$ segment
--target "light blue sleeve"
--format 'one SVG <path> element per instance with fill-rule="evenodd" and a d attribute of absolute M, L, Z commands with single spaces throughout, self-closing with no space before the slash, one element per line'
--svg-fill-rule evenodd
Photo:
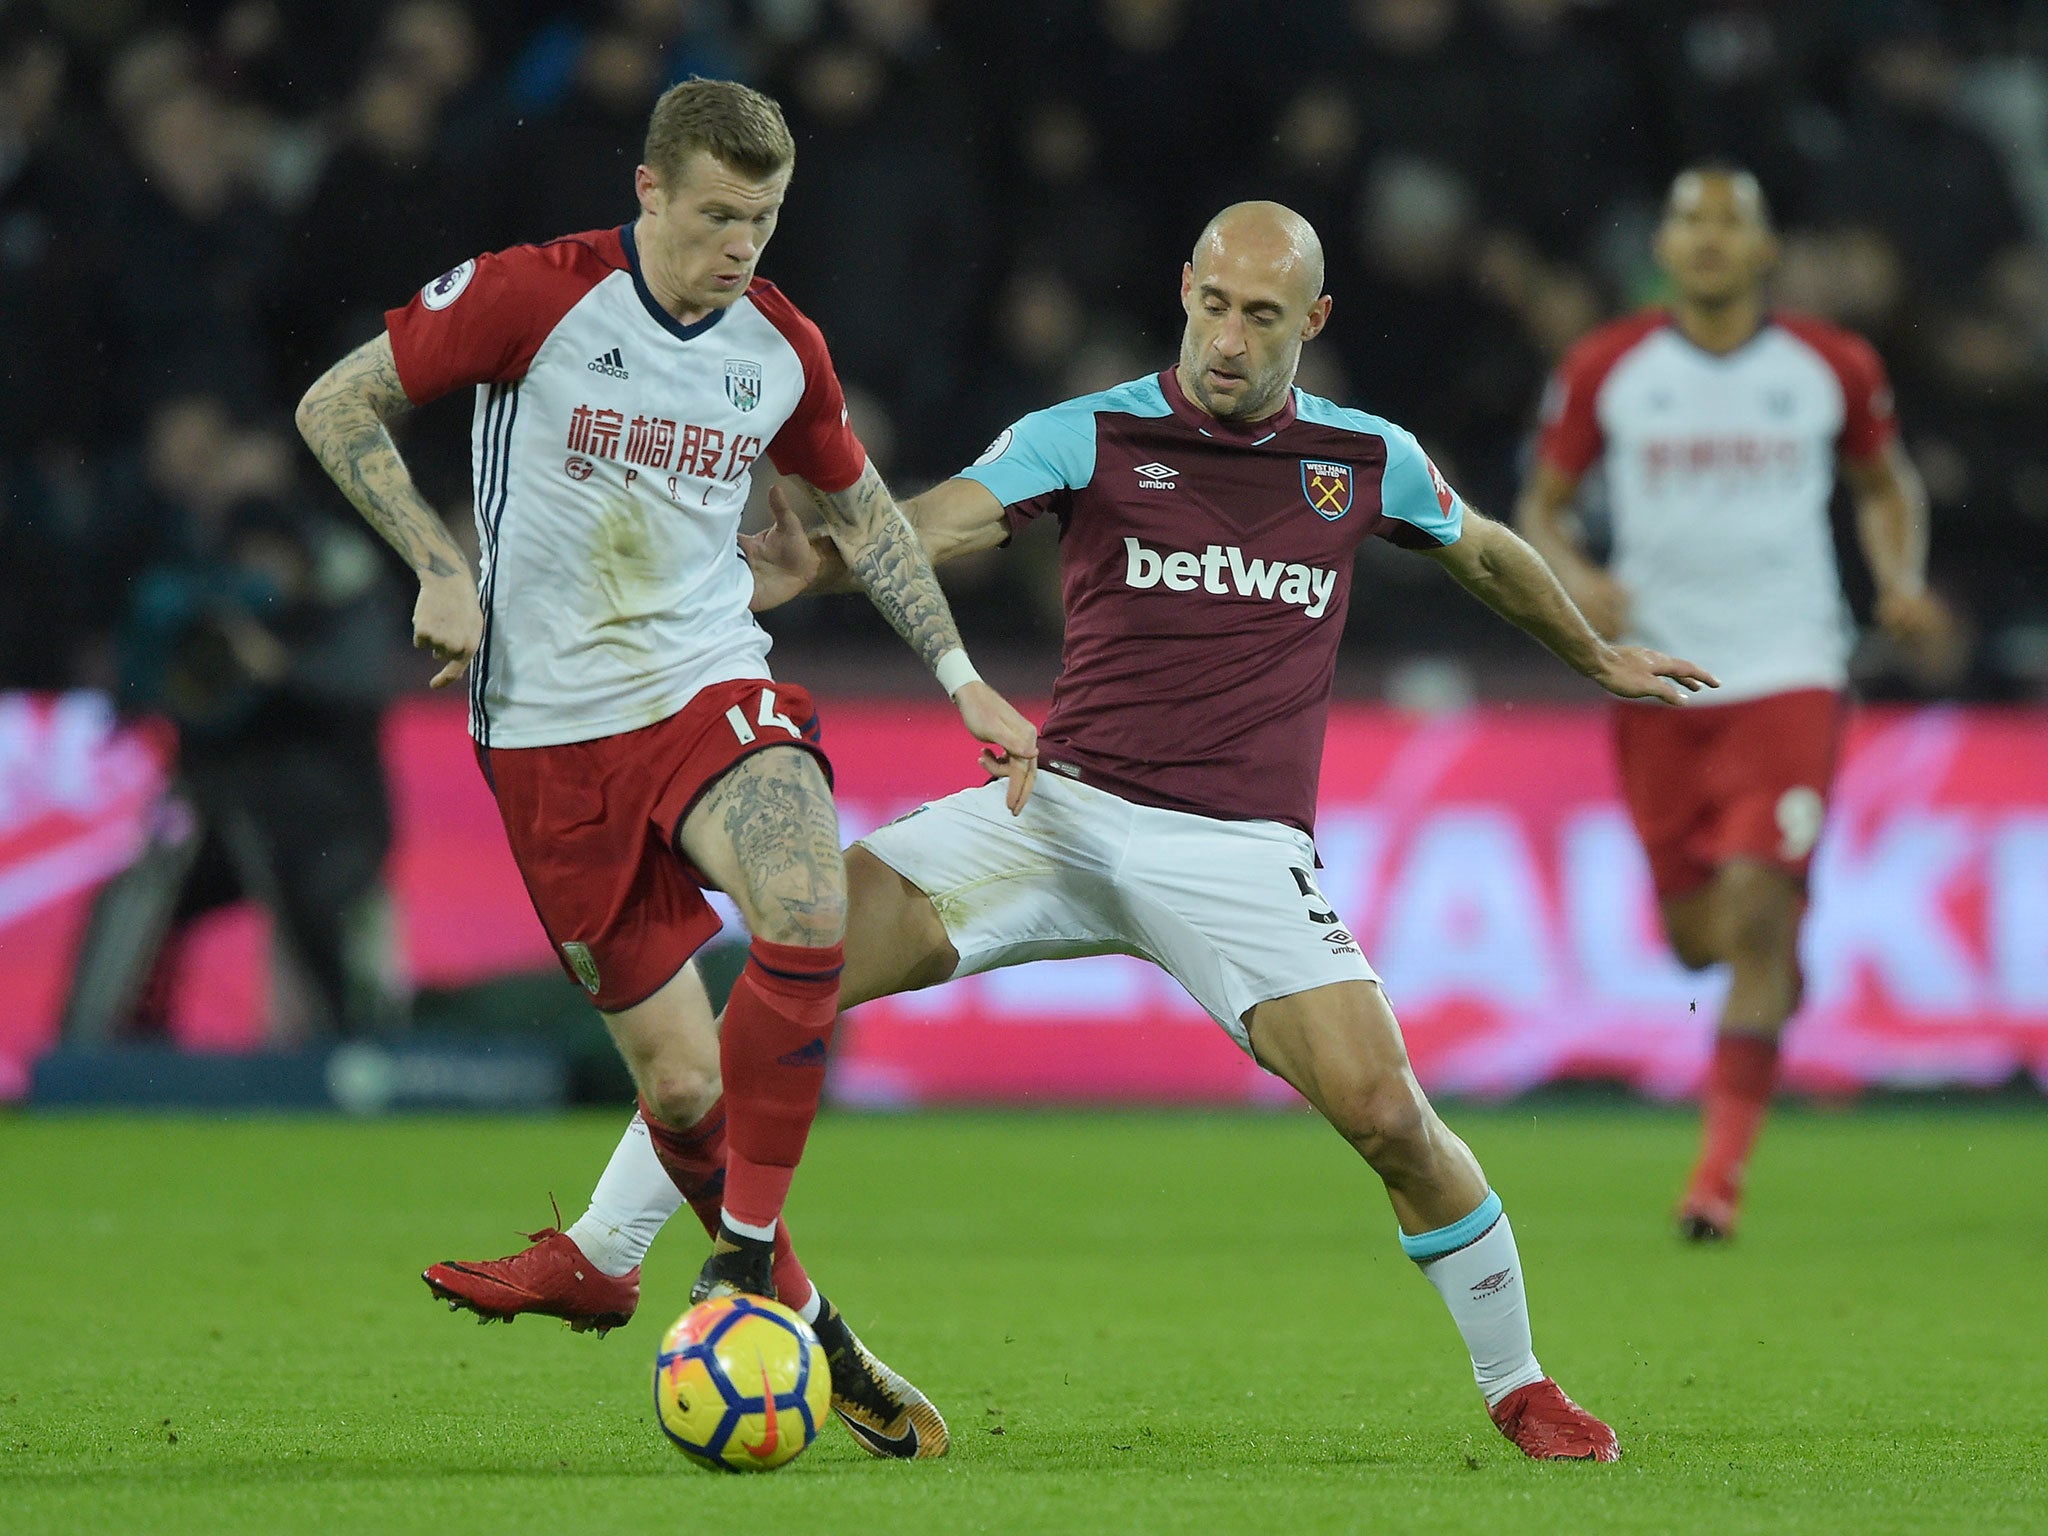
<path fill-rule="evenodd" d="M 1073 400 L 1031 413 L 1000 434 L 976 463 L 960 472 L 960 477 L 982 483 L 1007 508 L 1063 489 L 1076 490 L 1086 486 L 1093 475 L 1096 453 L 1096 417 L 1091 401 Z"/>
<path fill-rule="evenodd" d="M 1382 483 L 1382 514 L 1412 526 L 1443 547 L 1455 543 L 1461 537 L 1464 508 L 1462 500 L 1448 484 L 1410 433 L 1387 422 L 1383 432 L 1388 455 Z"/>

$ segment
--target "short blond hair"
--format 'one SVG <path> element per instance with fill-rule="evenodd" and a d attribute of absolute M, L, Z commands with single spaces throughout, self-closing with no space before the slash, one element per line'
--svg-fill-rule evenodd
<path fill-rule="evenodd" d="M 674 184 L 695 151 L 705 150 L 725 167 L 752 180 L 765 180 L 793 166 L 795 145 L 778 102 L 738 82 L 693 77 L 669 88 L 656 102 L 650 118 L 642 159 L 663 184 Z"/>

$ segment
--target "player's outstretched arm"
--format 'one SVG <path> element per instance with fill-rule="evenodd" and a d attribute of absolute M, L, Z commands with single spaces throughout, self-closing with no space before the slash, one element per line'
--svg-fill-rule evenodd
<path fill-rule="evenodd" d="M 414 613 L 414 645 L 429 650 L 443 664 L 431 684 L 442 688 L 460 677 L 481 641 L 482 618 L 473 575 L 438 514 L 421 497 L 389 434 L 387 423 L 411 407 L 400 381 L 388 332 L 353 351 L 314 382 L 300 402 L 294 419 L 302 436 L 344 495 L 419 577 L 420 591 Z"/>
<path fill-rule="evenodd" d="M 816 506 L 824 529 L 849 571 L 877 609 L 924 660 L 955 701 L 970 732 L 990 749 L 981 759 L 986 769 L 1009 780 L 1008 802 L 1013 815 L 1022 809 L 1035 779 L 1037 748 L 1036 729 L 980 678 L 969 661 L 950 610 L 919 537 L 870 462 L 853 485 L 829 494 L 802 480 L 794 480 Z"/>
<path fill-rule="evenodd" d="M 1627 624 L 1629 601 L 1627 592 L 1607 571 L 1588 558 L 1582 550 L 1571 511 L 1580 480 L 1539 461 L 1515 509 L 1515 529 L 1544 558 L 1593 628 L 1608 640 L 1617 639 Z"/>
<path fill-rule="evenodd" d="M 755 578 L 755 593 L 750 605 L 753 612 L 767 611 L 797 596 L 855 592 L 862 589 L 828 532 L 808 528 L 791 497 L 779 483 L 769 489 L 772 525 L 757 533 L 740 535 L 740 546 Z M 1005 510 L 994 494 L 976 481 L 955 477 L 901 504 L 928 562 L 934 567 L 956 557 L 998 547 L 1009 534 Z"/>
<path fill-rule="evenodd" d="M 1716 678 L 1695 664 L 1641 647 L 1613 644 L 1597 634 L 1538 552 L 1505 526 L 1466 507 L 1461 537 L 1454 544 L 1429 552 L 1459 583 L 1494 610 L 1542 642 L 1569 665 L 1618 697 L 1656 699 L 1672 704 L 1683 704 L 1689 692 L 1718 685 Z"/>

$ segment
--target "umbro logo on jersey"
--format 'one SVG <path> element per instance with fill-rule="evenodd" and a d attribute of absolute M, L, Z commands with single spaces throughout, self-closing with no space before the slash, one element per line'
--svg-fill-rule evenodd
<path fill-rule="evenodd" d="M 1133 537 L 1124 537 L 1127 555 L 1126 585 L 1144 591 L 1161 585 L 1174 592 L 1190 592 L 1199 589 L 1218 595 L 1234 593 L 1301 606 L 1309 618 L 1320 618 L 1327 610 L 1337 582 L 1337 572 L 1301 565 L 1246 558 L 1242 548 L 1210 544 L 1200 555 L 1190 552 L 1166 553 L 1150 549 Z"/>
<path fill-rule="evenodd" d="M 630 375 L 623 363 L 620 348 L 614 347 L 591 361 L 586 365 L 589 371 L 622 380 L 629 379 Z"/>
<path fill-rule="evenodd" d="M 1138 478 L 1140 488 L 1174 489 L 1179 471 L 1158 461 L 1133 466 Z"/>

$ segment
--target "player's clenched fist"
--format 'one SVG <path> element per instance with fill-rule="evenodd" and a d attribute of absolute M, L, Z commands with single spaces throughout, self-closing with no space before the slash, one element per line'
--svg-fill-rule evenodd
<path fill-rule="evenodd" d="M 969 731 L 990 749 L 981 755 L 981 767 L 992 776 L 1007 779 L 1006 804 L 1013 815 L 1018 814 L 1030 796 L 1035 781 L 1038 745 L 1036 728 L 986 683 L 977 680 L 960 687 L 954 698 Z"/>
<path fill-rule="evenodd" d="M 415 647 L 428 650 L 444 664 L 431 680 L 430 687 L 443 688 L 459 679 L 481 643 L 483 619 L 474 583 L 466 569 L 448 576 L 423 574 L 413 617 Z"/>

